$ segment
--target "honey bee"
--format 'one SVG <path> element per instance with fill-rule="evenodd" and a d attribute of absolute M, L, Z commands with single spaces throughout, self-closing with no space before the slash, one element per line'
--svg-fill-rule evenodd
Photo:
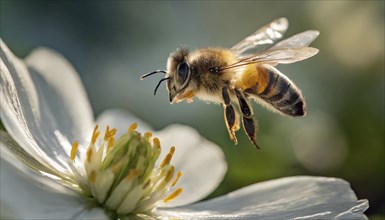
<path fill-rule="evenodd" d="M 211 102 L 223 104 L 225 122 L 231 140 L 237 145 L 237 138 L 235 133 L 240 127 L 239 114 L 242 114 L 242 123 L 244 130 L 253 144 L 258 148 L 256 141 L 257 128 L 256 123 L 253 119 L 253 111 L 249 101 L 253 100 L 274 111 L 293 117 L 306 115 L 306 103 L 301 91 L 290 79 L 275 68 L 276 65 L 294 63 L 311 57 L 317 54 L 319 50 L 308 46 L 319 35 L 319 31 L 308 30 L 287 38 L 264 50 L 255 52 L 248 52 L 260 45 L 272 44 L 282 37 L 288 27 L 288 20 L 284 18 L 279 18 L 264 26 L 229 49 L 223 48 L 203 48 L 190 52 L 186 48 L 178 49 L 169 56 L 167 63 L 167 70 L 159 70 L 143 75 L 141 79 L 157 73 L 165 73 L 165 78 L 161 79 L 155 88 L 154 96 L 161 82 L 166 81 L 170 104 L 184 100 L 191 102 L 194 97 Z M 235 110 L 233 104 L 238 105 L 240 112 Z"/>

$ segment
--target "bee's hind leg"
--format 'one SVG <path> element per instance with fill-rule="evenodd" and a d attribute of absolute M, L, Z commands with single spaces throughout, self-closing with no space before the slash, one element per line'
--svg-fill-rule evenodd
<path fill-rule="evenodd" d="M 253 112 L 247 101 L 244 96 L 242 92 L 236 89 L 235 88 L 235 92 L 238 99 L 239 105 L 239 107 L 241 111 L 243 120 L 242 119 L 244 129 L 249 138 L 254 145 L 259 149 L 261 149 L 260 148 L 256 142 L 255 138 L 256 138 L 257 129 L 256 128 L 255 123 L 252 117 L 253 116 Z"/>
<path fill-rule="evenodd" d="M 238 115 L 234 108 L 231 104 L 231 100 L 229 95 L 229 91 L 227 86 L 224 86 L 222 90 L 222 96 L 224 101 L 223 104 L 224 110 L 224 114 L 226 125 L 231 139 L 236 145 L 237 143 L 237 139 L 235 133 L 239 128 L 239 122 Z"/>

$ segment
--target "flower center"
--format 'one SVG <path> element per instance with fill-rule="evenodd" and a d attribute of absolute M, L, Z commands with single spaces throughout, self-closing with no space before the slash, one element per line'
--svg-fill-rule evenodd
<path fill-rule="evenodd" d="M 137 124 L 135 123 L 129 127 L 128 132 L 115 141 L 116 129 L 111 129 L 107 126 L 103 139 L 99 140 L 100 133 L 97 126 L 95 127 L 86 155 L 84 163 L 84 169 L 80 169 L 75 166 L 75 161 L 78 150 L 78 143 L 74 141 L 70 154 L 69 164 L 74 174 L 77 183 L 85 195 L 96 199 L 99 205 L 103 206 L 108 212 L 114 215 L 122 216 L 132 213 L 143 213 L 152 210 L 161 203 L 167 203 L 181 194 L 183 188 L 178 188 L 167 196 L 166 195 L 177 182 L 182 173 L 179 172 L 174 175 L 176 169 L 170 163 L 176 147 L 171 147 L 170 151 L 165 157 L 159 167 L 155 167 L 155 163 L 159 156 L 161 151 L 160 142 L 158 138 L 152 138 L 151 132 L 146 132 L 143 136 L 136 130 Z"/>

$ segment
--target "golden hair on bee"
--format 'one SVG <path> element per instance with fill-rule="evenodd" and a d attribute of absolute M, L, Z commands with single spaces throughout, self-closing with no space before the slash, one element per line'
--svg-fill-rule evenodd
<path fill-rule="evenodd" d="M 168 91 L 170 103 L 179 102 L 185 100 L 191 104 L 194 97 L 211 102 L 223 104 L 225 121 L 230 137 L 236 145 L 237 141 L 235 133 L 240 127 L 240 120 L 251 142 L 258 148 L 256 141 L 257 128 L 256 123 L 253 119 L 253 111 L 249 102 L 253 100 L 274 111 L 293 117 L 306 115 L 306 103 L 301 91 L 291 80 L 275 68 L 276 65 L 294 63 L 311 57 L 318 53 L 318 49 L 309 46 L 319 34 L 318 30 L 310 30 L 297 34 L 279 42 L 267 49 L 255 52 L 249 52 L 260 45 L 272 44 L 282 37 L 288 26 L 287 18 L 279 18 L 264 26 L 235 45 L 231 48 L 201 48 L 191 52 L 184 48 L 179 48 L 168 57 L 167 64 L 167 70 L 159 70 L 143 75 L 141 79 L 157 73 L 164 73 L 165 77 L 159 81 L 154 91 L 154 95 L 162 81 L 167 81 L 166 87 Z M 234 108 L 233 104 L 238 105 L 238 111 Z M 240 114 L 243 120 L 238 119 Z"/>

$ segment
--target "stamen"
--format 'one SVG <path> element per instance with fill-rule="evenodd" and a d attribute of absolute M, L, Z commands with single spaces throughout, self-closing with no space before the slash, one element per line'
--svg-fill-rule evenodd
<path fill-rule="evenodd" d="M 170 163 L 171 160 L 175 151 L 175 147 L 173 147 L 175 146 L 171 147 L 169 152 L 165 157 L 160 166 L 162 168 Z"/>
<path fill-rule="evenodd" d="M 73 161 L 75 159 L 78 149 L 78 142 L 74 141 L 76 142 L 73 142 L 70 154 L 70 159 Z"/>
<path fill-rule="evenodd" d="M 169 164 L 170 160 L 171 161 L 172 156 L 169 152 L 165 157 L 160 166 L 162 168 L 168 164 Z"/>
<path fill-rule="evenodd" d="M 93 151 L 91 147 L 89 147 L 86 153 L 86 158 L 88 163 L 92 162 L 91 161 L 91 158 L 93 154 Z"/>
<path fill-rule="evenodd" d="M 104 139 L 106 141 L 111 137 L 112 137 L 116 134 L 117 130 L 116 128 L 109 130 L 109 126 L 107 126 L 106 129 Z"/>
<path fill-rule="evenodd" d="M 152 137 L 152 133 L 150 132 L 146 132 L 144 135 L 145 138 L 148 138 Z"/>
<path fill-rule="evenodd" d="M 92 170 L 89 176 L 88 177 L 88 181 L 91 183 L 95 183 L 96 179 L 96 174 L 95 170 Z"/>
<path fill-rule="evenodd" d="M 107 124 L 104 138 L 104 140 L 107 140 L 108 138 L 109 131 L 109 127 Z"/>
<path fill-rule="evenodd" d="M 130 213 L 140 213 L 150 211 L 162 201 L 166 203 L 174 199 L 182 193 L 183 189 L 178 188 L 166 197 L 171 187 L 175 186 L 182 175 L 182 172 L 176 172 L 175 167 L 170 164 L 176 148 L 172 145 L 159 167 L 154 167 L 161 151 L 161 144 L 159 138 L 153 136 L 152 132 L 146 132 L 142 135 L 135 131 L 137 128 L 137 123 L 132 123 L 128 129 L 127 133 L 115 141 L 117 130 L 106 126 L 105 132 L 102 137 L 97 124 L 94 128 L 89 146 L 86 152 L 84 164 L 85 172 L 77 172 L 73 164 L 78 152 L 79 143 L 75 141 L 72 144 L 68 162 L 71 168 L 73 167 L 74 174 L 78 176 L 79 186 L 86 196 L 91 196 L 113 213 L 120 215 L 124 215 Z M 101 136 L 103 140 L 97 140 Z"/>
<path fill-rule="evenodd" d="M 174 199 L 181 194 L 183 190 L 182 188 L 179 188 L 177 189 L 169 195 L 164 199 L 162 200 L 166 203 L 167 203 Z"/>
<path fill-rule="evenodd" d="M 171 186 L 173 186 L 171 187 L 175 186 L 179 179 L 183 174 L 180 170 L 176 175 L 176 176 Z"/>
<path fill-rule="evenodd" d="M 98 130 L 99 125 L 96 125 L 93 131 L 93 136 Z"/>
<path fill-rule="evenodd" d="M 132 123 L 128 129 L 128 133 L 129 132 L 135 131 L 137 127 L 137 123 Z"/>
<path fill-rule="evenodd" d="M 98 127 L 100 126 L 96 125 L 93 131 L 92 137 L 91 140 L 91 144 L 95 144 L 95 143 L 97 139 L 100 134 L 99 130 L 98 132 Z"/>
<path fill-rule="evenodd" d="M 153 143 L 154 147 L 159 148 L 160 150 L 161 146 L 160 148 L 160 142 L 158 138 L 153 138 Z"/>
<path fill-rule="evenodd" d="M 175 146 L 173 146 L 170 148 L 170 152 L 171 156 L 173 156 L 175 151 Z"/>
<path fill-rule="evenodd" d="M 114 136 L 116 134 L 117 130 L 116 128 L 112 129 L 110 132 L 111 136 Z"/>
<path fill-rule="evenodd" d="M 173 176 L 175 169 L 174 165 L 173 167 L 172 165 L 171 167 L 168 171 L 166 175 L 165 180 L 166 182 L 170 181 L 170 180 Z"/>
<path fill-rule="evenodd" d="M 100 134 L 99 130 L 98 132 L 97 130 L 93 135 L 91 140 L 91 144 L 94 145 L 96 142 Z"/>
<path fill-rule="evenodd" d="M 108 153 L 111 149 L 115 141 L 115 138 L 114 137 L 110 137 L 108 140 L 107 149 L 107 151 Z"/>

